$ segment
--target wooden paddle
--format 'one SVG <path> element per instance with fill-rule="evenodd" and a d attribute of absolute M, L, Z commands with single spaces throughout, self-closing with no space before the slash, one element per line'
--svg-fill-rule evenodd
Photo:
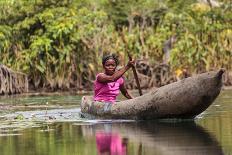
<path fill-rule="evenodd" d="M 139 81 L 137 73 L 135 66 L 133 66 L 132 69 L 136 83 L 137 87 L 139 91 L 140 96 L 142 96 L 142 92 Z M 129 52 L 129 51 L 127 47 L 126 50 L 129 60 L 132 61 L 132 57 Z M 122 39 L 125 45 L 128 45 L 126 41 L 123 33 L 121 33 Z"/>

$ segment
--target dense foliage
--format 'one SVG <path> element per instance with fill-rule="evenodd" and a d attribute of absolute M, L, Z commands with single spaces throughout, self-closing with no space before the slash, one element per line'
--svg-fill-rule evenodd
<path fill-rule="evenodd" d="M 104 53 L 111 52 L 117 53 L 124 64 L 127 58 L 125 51 L 128 49 L 136 58 L 147 59 L 152 63 L 159 63 L 163 61 L 164 54 L 163 50 L 164 42 L 174 35 L 176 39 L 172 46 L 171 55 L 169 63 L 174 71 L 178 69 L 188 69 L 189 72 L 194 73 L 223 67 L 231 71 L 232 53 L 232 30 L 231 26 L 232 18 L 232 5 L 229 0 L 220 1 L 215 4 L 209 3 L 209 4 L 192 0 L 187 1 L 181 0 L 174 1 L 170 0 L 158 1 L 160 0 L 100 0 L 98 1 L 90 0 L 0 0 L 0 63 L 17 70 L 28 74 L 30 82 L 35 88 L 48 88 L 52 90 L 87 87 L 88 81 L 94 79 L 93 75 L 101 69 L 101 58 Z M 126 43 L 122 41 L 122 33 L 126 39 Z"/>

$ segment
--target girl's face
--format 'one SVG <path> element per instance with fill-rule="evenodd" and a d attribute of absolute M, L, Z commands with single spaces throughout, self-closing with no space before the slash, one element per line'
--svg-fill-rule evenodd
<path fill-rule="evenodd" d="M 115 60 L 111 59 L 110 59 L 106 61 L 103 67 L 104 67 L 105 71 L 106 74 L 109 75 L 113 75 L 115 71 L 117 66 Z"/>

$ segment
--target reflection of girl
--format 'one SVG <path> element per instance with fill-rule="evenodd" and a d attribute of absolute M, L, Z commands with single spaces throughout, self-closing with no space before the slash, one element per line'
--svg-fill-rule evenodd
<path fill-rule="evenodd" d="M 98 154 L 103 155 L 103 154 L 118 155 L 126 155 L 126 153 L 127 139 L 120 139 L 122 138 L 118 135 L 120 134 L 115 133 L 97 132 L 96 135 L 96 142 L 97 146 Z"/>

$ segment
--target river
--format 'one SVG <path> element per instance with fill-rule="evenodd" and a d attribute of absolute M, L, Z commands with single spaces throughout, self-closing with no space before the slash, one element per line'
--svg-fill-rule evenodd
<path fill-rule="evenodd" d="M 0 97 L 0 155 L 80 155 L 108 154 L 151 155 L 186 155 L 213 154 L 218 155 L 223 154 L 227 155 L 232 154 L 232 90 L 224 90 L 210 107 L 193 121 L 166 120 L 146 121 L 118 120 L 94 120 L 79 118 L 81 95 L 39 95 Z"/>

